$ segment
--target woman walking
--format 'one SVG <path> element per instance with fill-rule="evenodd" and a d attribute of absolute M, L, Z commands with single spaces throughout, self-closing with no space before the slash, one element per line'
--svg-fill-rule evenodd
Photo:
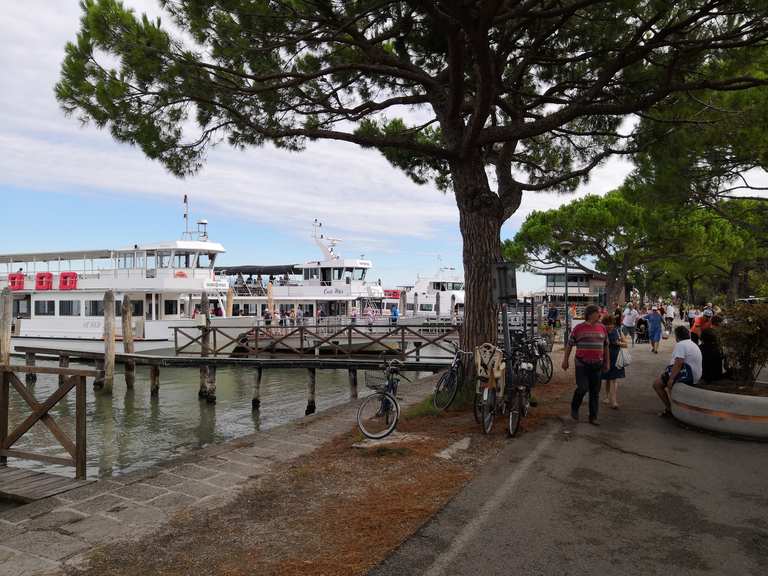
<path fill-rule="evenodd" d="M 646 316 L 647 326 L 648 324 L 649 338 L 652 352 L 658 354 L 659 343 L 662 337 L 663 321 L 662 317 L 657 307 L 653 305 L 651 312 Z"/>
<path fill-rule="evenodd" d="M 606 383 L 606 397 L 604 403 L 609 404 L 614 410 L 619 408 L 617 399 L 618 381 L 616 380 L 625 378 L 625 369 L 616 366 L 619 353 L 622 347 L 626 347 L 626 343 L 620 331 L 616 325 L 614 316 L 608 315 L 601 319 L 608 333 L 610 363 L 609 361 L 609 369 L 602 374 L 602 378 Z"/>

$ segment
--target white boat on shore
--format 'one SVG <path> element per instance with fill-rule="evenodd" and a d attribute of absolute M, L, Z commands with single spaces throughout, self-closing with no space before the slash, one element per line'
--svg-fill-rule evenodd
<path fill-rule="evenodd" d="M 464 279 L 461 274 L 457 274 L 454 268 L 440 268 L 436 274 L 429 276 L 418 276 L 413 286 L 401 286 L 394 290 L 386 290 L 382 314 L 391 314 L 391 309 L 398 305 L 401 317 L 455 319 L 463 316 L 465 294 L 464 287 Z"/>

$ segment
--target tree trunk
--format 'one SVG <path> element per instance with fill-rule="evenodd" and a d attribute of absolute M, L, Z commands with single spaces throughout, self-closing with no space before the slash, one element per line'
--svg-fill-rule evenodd
<path fill-rule="evenodd" d="M 695 292 L 694 288 L 695 282 L 695 278 L 687 277 L 686 280 L 688 290 L 689 304 L 694 306 L 695 302 Z"/>
<path fill-rule="evenodd" d="M 498 305 L 493 298 L 493 288 L 496 264 L 501 258 L 500 232 L 503 219 L 503 212 L 499 198 L 490 190 L 482 161 L 476 160 L 464 163 L 457 163 L 451 167 L 460 220 L 460 228 L 463 240 L 463 262 L 465 281 L 465 296 L 462 347 L 470 351 L 484 342 L 497 343 L 497 331 Z"/>
<path fill-rule="evenodd" d="M 741 263 L 737 262 L 732 265 L 729 276 L 727 299 L 728 304 L 734 304 L 738 297 L 739 293 L 741 274 L 743 267 Z"/>
<path fill-rule="evenodd" d="M 607 276 L 606 287 L 606 306 L 612 310 L 617 305 L 621 306 L 626 302 L 625 289 L 625 285 L 626 279 L 622 277 L 618 278 L 615 277 L 609 273 Z"/>

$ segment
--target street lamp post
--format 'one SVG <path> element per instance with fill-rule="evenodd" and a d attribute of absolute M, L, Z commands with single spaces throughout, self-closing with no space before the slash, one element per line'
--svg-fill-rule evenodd
<path fill-rule="evenodd" d="M 564 258 L 565 280 L 564 299 L 565 297 L 565 323 L 564 344 L 567 344 L 570 334 L 570 326 L 568 294 L 568 257 L 572 248 L 572 242 L 568 241 L 562 241 L 560 244 L 561 253 Z"/>

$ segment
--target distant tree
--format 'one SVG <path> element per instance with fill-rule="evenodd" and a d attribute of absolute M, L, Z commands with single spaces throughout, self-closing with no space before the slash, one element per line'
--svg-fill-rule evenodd
<path fill-rule="evenodd" d="M 519 208 L 525 191 L 572 191 L 605 157 L 625 150 L 625 119 L 666 101 L 672 94 L 745 89 L 765 84 L 767 80 L 740 67 L 768 37 L 768 7 L 763 0 L 679 0 L 675 2 L 608 0 L 478 1 L 298 0 L 159 0 L 181 33 L 174 37 L 158 21 L 137 17 L 116 0 L 81 0 L 83 15 L 77 41 L 68 44 L 55 94 L 64 110 L 108 129 L 116 140 L 136 145 L 180 177 L 199 170 L 209 146 L 222 141 L 239 148 L 271 144 L 298 152 L 311 140 L 332 139 L 376 149 L 418 183 L 433 181 L 454 193 L 459 211 L 466 285 L 464 347 L 496 338 L 496 306 L 492 299 L 493 262 L 501 256 L 500 226 Z"/>
<path fill-rule="evenodd" d="M 504 243 L 505 256 L 517 263 L 523 262 L 533 269 L 544 269 L 564 266 L 560 245 L 562 241 L 572 241 L 572 251 L 568 264 L 573 268 L 589 272 L 599 271 L 607 277 L 606 293 L 609 304 L 625 300 L 624 289 L 631 272 L 640 266 L 662 259 L 668 255 L 675 232 L 666 213 L 648 208 L 626 198 L 636 192 L 624 189 L 611 192 L 605 196 L 590 195 L 548 211 L 535 211 L 529 215 L 514 238 Z"/>

